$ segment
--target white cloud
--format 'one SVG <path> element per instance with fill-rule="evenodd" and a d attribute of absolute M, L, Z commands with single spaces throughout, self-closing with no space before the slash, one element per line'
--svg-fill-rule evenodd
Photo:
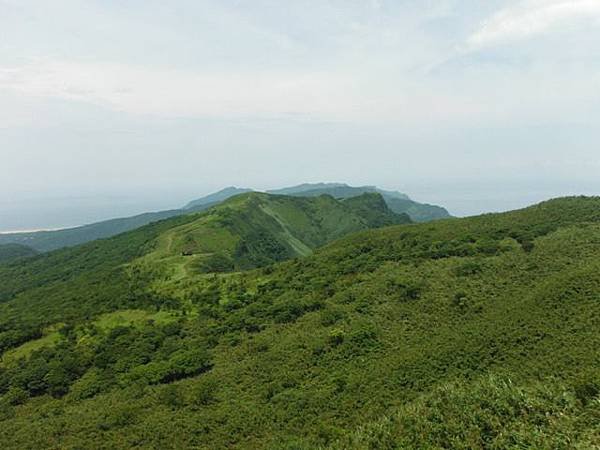
<path fill-rule="evenodd" d="M 521 40 L 547 32 L 562 25 L 581 20 L 600 20 L 600 0 L 530 0 L 521 2 L 516 5 L 500 10 L 483 23 L 481 27 L 466 40 L 470 49 L 475 49 L 503 43 Z"/>
<path fill-rule="evenodd" d="M 328 74 L 272 73 L 203 73 L 145 67 L 112 63 L 87 63 L 50 60 L 36 62 L 25 65 L 0 68 L 0 88 L 31 97 L 49 97 L 88 102 L 135 114 L 153 114 L 169 116 L 238 116 L 252 113 L 262 115 L 290 112 L 311 113 L 334 108 L 333 104 L 344 104 L 343 98 L 335 98 L 349 81 Z M 318 95 L 329 89 L 333 99 L 327 100 Z"/>
<path fill-rule="evenodd" d="M 183 71 L 122 64 L 44 60 L 13 67 L 0 66 L 0 91 L 11 92 L 26 98 L 53 98 L 88 103 L 132 114 L 147 114 L 165 117 L 214 117 L 218 118 L 302 116 L 322 120 L 386 120 L 415 121 L 434 118 L 445 119 L 470 116 L 480 109 L 470 101 L 466 101 L 442 91 L 432 92 L 432 88 L 393 74 L 381 74 L 374 70 L 362 70 L 354 66 L 340 67 L 334 70 L 292 71 L 255 70 L 249 69 L 243 72 L 212 72 Z"/>

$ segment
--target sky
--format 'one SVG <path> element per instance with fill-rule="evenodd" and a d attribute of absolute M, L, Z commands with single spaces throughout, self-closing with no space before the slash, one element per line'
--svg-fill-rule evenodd
<path fill-rule="evenodd" d="M 0 231 L 69 226 L 151 210 L 179 207 L 192 199 L 229 185 L 265 189 L 308 182 L 335 181 L 400 190 L 419 201 L 441 204 L 458 216 L 513 209 L 556 196 L 600 193 L 600 0 L 286 0 L 169 0 L 0 0 Z"/>

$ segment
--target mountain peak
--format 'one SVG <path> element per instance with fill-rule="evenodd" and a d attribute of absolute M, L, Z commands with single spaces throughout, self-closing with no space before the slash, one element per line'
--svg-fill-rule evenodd
<path fill-rule="evenodd" d="M 211 206 L 219 202 L 226 200 L 232 196 L 253 191 L 252 189 L 244 188 L 239 188 L 235 186 L 230 186 L 216 192 L 190 202 L 183 208 L 188 210 L 193 209 L 205 209 L 206 206 Z"/>

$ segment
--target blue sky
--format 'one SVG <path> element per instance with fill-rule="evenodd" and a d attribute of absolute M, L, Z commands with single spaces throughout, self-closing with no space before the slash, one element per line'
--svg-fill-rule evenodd
<path fill-rule="evenodd" d="M 310 181 L 341 181 L 403 190 L 419 200 L 441 203 L 458 215 L 513 208 L 553 196 L 580 193 L 599 193 L 600 138 L 600 0 L 558 0 L 478 1 L 464 0 L 228 1 L 0 0 L 0 208 L 5 211 L 0 228 L 42 226 L 43 218 L 25 221 L 24 204 L 53 206 L 70 198 L 89 199 L 90 211 L 96 199 L 112 199 L 106 209 L 60 223 L 59 218 L 44 226 L 61 226 L 113 215 L 174 206 L 210 191 L 231 184 L 265 188 Z"/>

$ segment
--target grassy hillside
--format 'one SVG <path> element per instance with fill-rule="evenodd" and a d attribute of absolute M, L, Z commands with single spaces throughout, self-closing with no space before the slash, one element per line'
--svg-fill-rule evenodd
<path fill-rule="evenodd" d="M 520 211 L 363 231 L 342 238 L 305 257 L 254 270 L 227 274 L 186 273 L 180 280 L 137 268 L 141 261 L 161 248 L 161 238 L 198 220 L 195 216 L 172 219 L 115 238 L 0 267 L 0 338 L 4 351 L 0 372 L 0 443 L 3 448 L 217 448 L 360 449 L 487 448 L 592 449 L 600 442 L 600 198 L 568 198 L 546 202 Z M 231 205 L 262 202 L 261 196 L 240 196 Z M 10 341 L 29 324 L 37 334 Z M 289 207 L 285 201 L 280 205 L 269 204 L 282 218 Z M 305 239 L 318 237 L 307 225 Z"/>
<path fill-rule="evenodd" d="M 31 248 L 24 245 L 16 244 L 5 244 L 0 246 L 0 264 L 10 262 L 18 259 L 36 255 L 38 253 Z"/>
<path fill-rule="evenodd" d="M 11 233 L 0 234 L 0 245 L 6 245 L 15 243 L 28 246 L 40 252 L 47 252 L 67 247 L 71 247 L 100 239 L 108 238 L 143 226 L 151 223 L 161 221 L 172 217 L 200 212 L 205 210 L 235 195 L 250 191 L 246 189 L 227 188 L 220 191 L 189 203 L 185 208 L 145 213 L 130 217 L 112 219 L 82 226 L 59 230 Z"/>
<path fill-rule="evenodd" d="M 380 194 L 368 194 L 344 201 L 338 201 L 329 196 L 322 196 L 310 198 L 298 198 L 258 193 L 249 193 L 236 196 L 200 215 L 194 220 L 163 234 L 160 238 L 156 249 L 140 261 L 141 270 L 161 271 L 182 278 L 194 273 L 239 271 L 263 266 L 295 257 L 308 255 L 314 249 L 349 233 L 377 227 L 410 222 L 409 217 L 394 214 L 388 209 Z"/>
<path fill-rule="evenodd" d="M 208 212 L 170 218 L 115 237 L 41 255 L 33 259 L 16 261 L 0 269 L 0 353 L 30 340 L 43 338 L 46 329 L 60 323 L 74 321 L 123 308 L 155 308 L 180 303 L 163 290 L 157 292 L 156 288 L 175 285 L 191 276 L 209 271 L 230 272 L 236 268 L 261 266 L 272 262 L 310 253 L 316 247 L 350 232 L 393 222 L 406 222 L 408 218 L 390 213 L 377 195 L 361 197 L 348 206 L 329 197 L 301 199 L 263 194 L 244 194 Z"/>
<path fill-rule="evenodd" d="M 143 226 L 155 222 L 181 215 L 198 213 L 216 206 L 234 196 L 254 191 L 244 188 L 229 187 L 188 203 L 184 208 L 164 211 L 146 213 L 130 217 L 113 219 L 77 227 L 62 230 L 10 233 L 0 234 L 0 245 L 16 243 L 28 246 L 40 252 L 46 252 L 82 244 L 98 239 L 108 238 Z M 267 192 L 276 195 L 288 195 L 313 197 L 323 195 L 330 195 L 336 198 L 347 198 L 359 196 L 365 193 L 378 193 L 382 195 L 391 211 L 397 214 L 407 214 L 413 221 L 422 222 L 449 217 L 447 211 L 441 207 L 422 204 L 412 201 L 404 194 L 398 192 L 386 191 L 371 187 L 354 188 L 340 183 L 320 183 L 316 184 L 306 184 Z"/>

